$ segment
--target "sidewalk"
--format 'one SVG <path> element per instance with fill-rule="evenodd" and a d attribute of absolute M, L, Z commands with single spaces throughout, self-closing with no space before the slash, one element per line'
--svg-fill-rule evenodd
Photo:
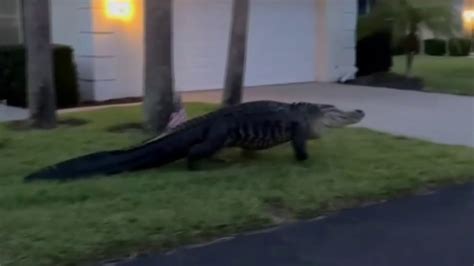
<path fill-rule="evenodd" d="M 22 120 L 27 118 L 28 116 L 28 111 L 24 109 L 8 106 L 5 105 L 0 103 L 0 122 L 3 122 L 17 120 Z"/>

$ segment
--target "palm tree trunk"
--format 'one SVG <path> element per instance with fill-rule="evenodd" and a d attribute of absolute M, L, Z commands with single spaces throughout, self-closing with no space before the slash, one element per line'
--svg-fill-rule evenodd
<path fill-rule="evenodd" d="M 48 129 L 56 127 L 56 98 L 53 80 L 53 64 L 50 25 L 50 5 L 49 0 L 28 0 L 23 1 L 24 11 L 24 27 L 26 43 L 27 74 L 28 94 L 28 103 L 30 114 L 30 122 L 32 127 Z"/>
<path fill-rule="evenodd" d="M 406 37 L 405 45 L 406 55 L 406 69 L 405 76 L 410 77 L 412 73 L 413 62 L 416 55 L 419 52 L 420 48 L 420 41 L 417 35 L 417 26 L 418 26 L 417 22 L 411 22 L 410 24 L 409 33 Z"/>
<path fill-rule="evenodd" d="M 249 11 L 249 0 L 233 0 L 233 13 L 231 30 L 228 53 L 225 83 L 223 99 L 223 105 L 226 106 L 238 104 L 242 101 L 243 91 L 243 86 L 245 69 L 247 42 L 248 28 L 247 30 Z"/>
<path fill-rule="evenodd" d="M 147 129 L 155 133 L 159 133 L 165 130 L 173 110 L 173 90 L 174 84 L 172 50 L 172 0 L 145 0 L 145 44 L 144 67 L 144 109 L 145 121 Z"/>
<path fill-rule="evenodd" d="M 406 63 L 405 76 L 410 77 L 411 77 L 412 73 L 413 64 L 415 53 L 411 52 L 407 52 L 406 57 Z"/>

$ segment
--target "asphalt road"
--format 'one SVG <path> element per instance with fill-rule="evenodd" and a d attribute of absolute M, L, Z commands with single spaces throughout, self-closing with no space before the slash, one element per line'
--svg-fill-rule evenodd
<path fill-rule="evenodd" d="M 122 266 L 261 266 L 269 265 L 274 266 L 409 266 L 474 266 L 474 184 L 454 186 L 431 194 L 400 199 L 361 208 L 346 210 L 322 219 L 293 224 L 268 232 L 238 236 L 230 240 L 196 248 L 183 248 L 169 254 L 161 254 L 139 257 L 133 260 L 115 264 Z"/>

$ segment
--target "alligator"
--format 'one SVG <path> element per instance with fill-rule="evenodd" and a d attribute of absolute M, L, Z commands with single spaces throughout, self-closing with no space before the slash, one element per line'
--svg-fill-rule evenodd
<path fill-rule="evenodd" d="M 222 149 L 235 147 L 243 150 L 252 152 L 268 149 L 284 143 L 291 143 L 296 161 L 303 161 L 308 158 L 307 141 L 320 138 L 328 128 L 339 128 L 360 122 L 365 116 L 364 111 L 360 110 L 343 111 L 333 105 L 302 102 L 287 103 L 267 100 L 247 102 L 232 106 L 224 107 L 184 122 L 170 131 L 136 145 L 123 149 L 96 152 L 67 160 L 39 170 L 25 177 L 26 182 L 38 180 L 57 180 L 62 181 L 102 175 L 106 176 L 158 167 L 168 164 L 181 159 L 187 159 L 187 169 L 192 170 L 198 170 L 198 162 L 203 159 L 210 158 Z"/>

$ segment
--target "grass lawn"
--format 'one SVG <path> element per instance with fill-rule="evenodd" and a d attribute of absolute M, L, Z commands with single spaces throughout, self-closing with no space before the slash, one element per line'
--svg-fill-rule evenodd
<path fill-rule="evenodd" d="M 294 162 L 292 149 L 287 144 L 261 153 L 254 159 L 243 159 L 237 151 L 224 152 L 221 157 L 233 160 L 229 163 L 206 162 L 207 171 L 186 172 L 183 161 L 158 169 L 106 178 L 68 183 L 22 183 L 22 177 L 33 170 L 61 160 L 93 151 L 122 147 L 142 141 L 146 136 L 139 132 L 115 133 L 105 132 L 108 126 L 139 121 L 141 115 L 139 107 L 118 107 L 98 111 L 70 114 L 64 117 L 86 119 L 90 123 L 76 127 L 63 127 L 54 131 L 12 131 L 0 123 L 0 265 L 73 265 L 84 262 L 106 259 L 146 250 L 162 251 L 181 244 L 197 242 L 245 230 L 260 228 L 274 224 L 279 220 L 313 217 L 328 211 L 357 205 L 363 202 L 388 198 L 415 192 L 424 188 L 470 181 L 474 180 L 474 149 L 441 145 L 374 132 L 366 129 L 348 128 L 334 131 L 321 140 L 310 143 L 311 159 L 304 163 Z M 188 111 L 194 115 L 211 110 L 213 105 L 188 104 Z"/>
<path fill-rule="evenodd" d="M 441 57 L 420 55 L 415 58 L 414 65 L 414 75 L 423 78 L 425 82 L 428 91 L 453 94 L 474 96 L 474 59 L 466 57 Z M 397 73 L 404 73 L 405 69 L 405 56 L 396 56 L 394 59 L 394 64 L 393 71 Z"/>

